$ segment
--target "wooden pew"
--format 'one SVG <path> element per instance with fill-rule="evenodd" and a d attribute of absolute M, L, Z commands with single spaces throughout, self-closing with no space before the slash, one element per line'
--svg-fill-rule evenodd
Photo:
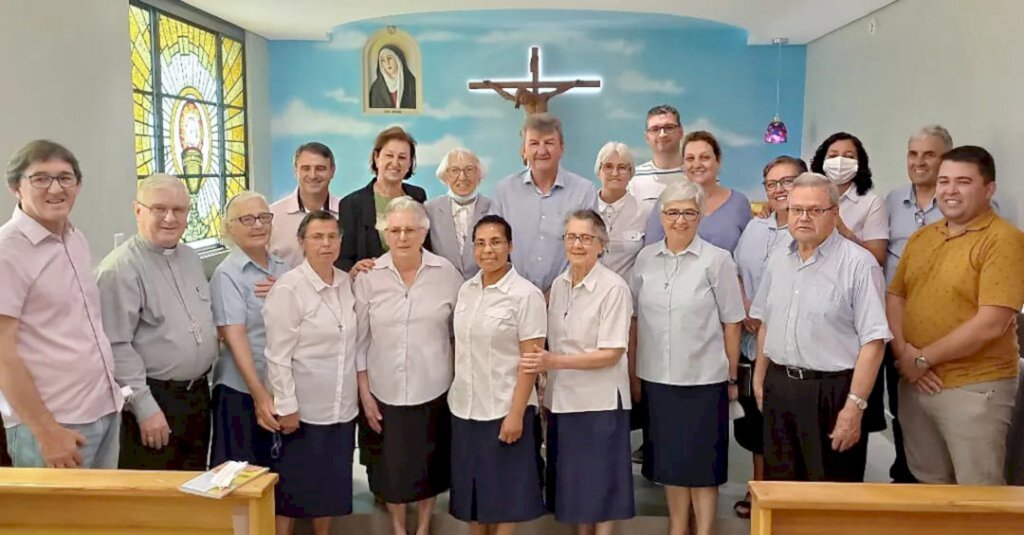
<path fill-rule="evenodd" d="M 86 535 L 111 534 L 233 534 L 235 525 L 246 526 L 248 535 L 274 535 L 274 486 L 278 478 L 276 474 L 265 474 L 245 484 L 223 499 L 210 499 L 185 494 L 178 490 L 179 485 L 196 476 L 200 472 L 105 470 L 76 470 L 1 468 L 0 473 L 0 534 L 50 535 L 71 533 Z"/>
<path fill-rule="evenodd" d="M 859 484 L 775 482 L 756 481 L 750 483 L 752 498 L 751 535 L 834 534 L 869 534 L 876 535 L 925 533 L 929 535 L 1024 533 L 1024 488 L 939 485 Z"/>

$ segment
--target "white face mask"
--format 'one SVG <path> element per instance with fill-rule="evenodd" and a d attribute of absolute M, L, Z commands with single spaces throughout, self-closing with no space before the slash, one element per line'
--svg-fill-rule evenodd
<path fill-rule="evenodd" d="M 838 185 L 846 184 L 857 174 L 858 168 L 858 161 L 854 159 L 838 156 L 827 159 L 823 161 L 823 169 L 826 176 Z"/>
<path fill-rule="evenodd" d="M 464 205 L 469 203 L 473 201 L 477 197 L 477 193 L 475 190 L 470 196 L 463 196 L 456 193 L 449 188 L 447 195 L 458 203 Z"/>

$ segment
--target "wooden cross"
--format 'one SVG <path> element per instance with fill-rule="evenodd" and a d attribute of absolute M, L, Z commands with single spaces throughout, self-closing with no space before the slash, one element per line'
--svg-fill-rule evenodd
<path fill-rule="evenodd" d="M 600 88 L 602 83 L 598 80 L 541 81 L 539 70 L 539 47 L 531 47 L 530 70 L 532 81 L 496 81 L 486 80 L 479 82 L 469 82 L 468 89 L 491 89 L 507 100 L 514 102 L 516 110 L 524 106 L 527 115 L 547 112 L 549 99 L 576 87 L 585 87 Z M 515 93 L 509 93 L 508 89 L 515 89 Z M 552 89 L 541 93 L 540 89 Z"/>

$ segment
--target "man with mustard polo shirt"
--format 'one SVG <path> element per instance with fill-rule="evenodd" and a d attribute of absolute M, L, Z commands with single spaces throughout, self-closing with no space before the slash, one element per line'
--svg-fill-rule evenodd
<path fill-rule="evenodd" d="M 1004 485 L 1005 442 L 1017 388 L 1019 349 L 1014 327 L 1016 316 L 1024 304 L 1024 233 L 994 213 L 990 203 L 996 189 L 994 160 L 987 150 L 976 146 L 962 146 L 943 154 L 937 182 L 936 198 L 944 219 L 923 227 L 908 240 L 887 296 L 887 314 L 894 337 L 893 346 L 901 379 L 899 413 L 910 470 L 921 483 Z"/>

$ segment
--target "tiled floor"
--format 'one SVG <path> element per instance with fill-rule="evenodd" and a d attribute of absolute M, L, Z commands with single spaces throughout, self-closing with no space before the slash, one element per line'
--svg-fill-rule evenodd
<path fill-rule="evenodd" d="M 749 534 L 749 521 L 736 518 L 731 506 L 745 494 L 747 481 L 752 473 L 751 455 L 733 442 L 729 454 L 729 481 L 720 488 L 717 521 L 717 534 L 722 535 Z M 365 471 L 357 463 L 354 476 L 354 514 L 334 521 L 331 534 L 390 535 L 387 511 L 373 506 L 373 498 L 368 489 Z M 633 535 L 662 534 L 667 531 L 667 511 L 662 490 L 639 475 L 639 465 L 634 465 L 634 479 L 637 517 L 618 526 L 617 533 Z M 872 434 L 869 440 L 866 480 L 872 482 L 889 482 L 888 471 L 894 455 L 890 435 L 886 432 Z M 447 514 L 447 494 L 439 497 L 432 525 L 433 533 L 439 535 L 462 535 L 469 532 L 465 525 Z M 573 532 L 570 527 L 558 524 L 550 515 L 519 527 L 518 535 L 568 535 Z M 299 535 L 310 533 L 308 526 L 300 522 L 296 531 Z"/>

